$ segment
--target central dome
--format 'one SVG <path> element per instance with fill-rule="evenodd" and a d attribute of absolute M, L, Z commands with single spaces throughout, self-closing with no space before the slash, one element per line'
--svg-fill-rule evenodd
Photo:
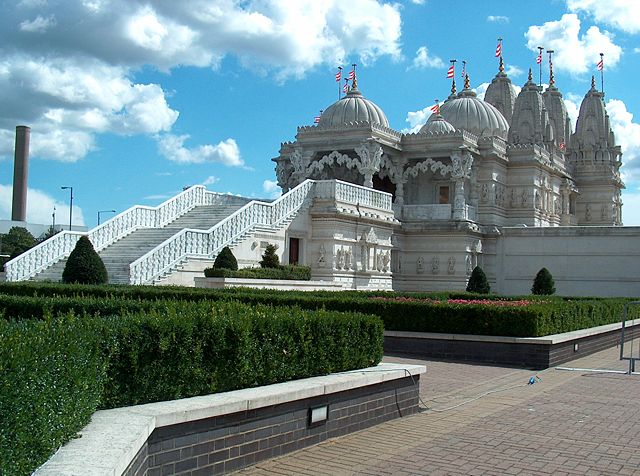
<path fill-rule="evenodd" d="M 326 127 L 337 126 L 357 122 L 367 122 L 384 126 L 389 127 L 388 121 L 384 113 L 381 108 L 371 101 L 366 99 L 355 86 L 344 97 L 327 108 L 321 115 L 318 127 Z"/>
<path fill-rule="evenodd" d="M 476 93 L 466 88 L 456 96 L 458 97 L 447 100 L 440 108 L 440 115 L 456 129 L 460 129 L 468 131 L 479 136 L 496 136 L 506 139 L 508 134 L 509 126 L 505 118 L 500 111 L 490 104 L 476 97 Z M 432 114 L 427 122 L 431 122 L 436 120 L 436 115 Z"/>

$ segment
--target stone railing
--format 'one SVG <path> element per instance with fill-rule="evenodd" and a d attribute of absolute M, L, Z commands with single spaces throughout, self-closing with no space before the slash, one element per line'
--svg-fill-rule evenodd
<path fill-rule="evenodd" d="M 130 266 L 130 283 L 135 284 L 149 284 L 189 257 L 213 257 L 224 247 L 248 233 L 257 226 L 265 226 L 276 230 L 287 220 L 294 216 L 303 205 L 309 204 L 313 198 L 329 199 L 392 211 L 390 194 L 363 187 L 358 185 L 332 180 L 320 181 L 307 180 L 271 203 L 252 201 L 208 230 L 184 229 L 135 261 Z"/>
<path fill-rule="evenodd" d="M 206 257 L 215 255 L 224 247 L 259 225 L 276 227 L 299 210 L 308 198 L 312 197 L 315 186 L 315 182 L 311 180 L 306 180 L 283 196 L 271 203 L 252 201 L 215 225 L 207 230 L 184 229 L 168 239 L 135 261 L 130 266 L 130 284 L 145 284 L 150 283 L 190 256 Z"/>
<path fill-rule="evenodd" d="M 87 235 L 97 251 L 101 250 L 123 237 L 140 228 L 162 227 L 169 223 L 198 205 L 215 203 L 222 195 L 206 191 L 204 186 L 193 186 L 156 207 L 138 206 L 132 207 L 107 221 L 87 233 L 68 231 L 63 231 L 8 262 L 5 266 L 7 281 L 17 281 L 28 280 L 66 256 L 73 250 L 80 236 Z"/>
<path fill-rule="evenodd" d="M 330 180 L 317 182 L 316 198 L 325 199 L 332 199 L 336 201 L 360 206 L 380 209 L 392 212 L 392 195 L 384 192 L 362 186 L 336 180 Z"/>

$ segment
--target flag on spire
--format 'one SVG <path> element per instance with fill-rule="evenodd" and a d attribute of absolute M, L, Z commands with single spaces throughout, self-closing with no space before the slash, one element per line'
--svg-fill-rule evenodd
<path fill-rule="evenodd" d="M 347 78 L 345 78 L 345 83 L 342 90 L 343 90 L 344 93 L 348 93 L 349 89 L 349 85 L 348 83 L 349 79 Z"/>
<path fill-rule="evenodd" d="M 454 77 L 455 69 L 454 71 L 454 66 L 452 63 L 448 70 L 447 74 L 447 78 L 449 79 Z"/>
<path fill-rule="evenodd" d="M 540 65 L 542 62 L 542 50 L 540 50 L 536 60 L 536 63 Z"/>
<path fill-rule="evenodd" d="M 462 61 L 463 65 L 461 75 L 464 78 L 466 75 L 466 61 Z"/>
<path fill-rule="evenodd" d="M 437 99 L 435 103 L 430 109 L 433 114 L 439 115 L 440 113 L 440 106 L 438 101 Z"/>
<path fill-rule="evenodd" d="M 499 37 L 495 53 L 495 57 L 501 57 L 502 55 L 502 39 L 500 38 Z"/>
<path fill-rule="evenodd" d="M 319 124 L 320 122 L 320 116 L 315 116 L 314 118 L 314 122 L 315 124 Z"/>
<path fill-rule="evenodd" d="M 342 78 L 342 67 L 340 67 L 339 66 L 338 71 L 335 75 L 335 80 L 336 82 L 340 82 Z"/>
<path fill-rule="evenodd" d="M 352 69 L 349 73 L 348 78 L 348 80 L 352 81 L 355 79 L 356 75 L 356 70 L 355 72 L 356 66 L 356 64 L 352 64 Z"/>
<path fill-rule="evenodd" d="M 598 71 L 603 71 L 604 65 L 602 56 L 600 60 L 597 64 L 597 67 Z"/>

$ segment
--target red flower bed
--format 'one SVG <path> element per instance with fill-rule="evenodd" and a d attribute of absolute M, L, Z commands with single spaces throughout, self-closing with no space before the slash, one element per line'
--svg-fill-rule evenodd
<path fill-rule="evenodd" d="M 435 304 L 447 304 L 470 305 L 482 305 L 500 307 L 521 307 L 533 304 L 534 302 L 526 300 L 519 300 L 515 301 L 505 300 L 475 299 L 449 299 L 445 301 L 439 301 L 428 298 L 396 297 L 391 297 L 377 296 L 371 298 L 384 301 L 407 302 L 421 302 Z"/>

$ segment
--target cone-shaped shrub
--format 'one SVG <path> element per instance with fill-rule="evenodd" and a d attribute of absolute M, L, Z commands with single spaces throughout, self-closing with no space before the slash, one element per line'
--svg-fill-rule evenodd
<path fill-rule="evenodd" d="M 544 267 L 537 273 L 537 274 L 534 280 L 533 285 L 531 290 L 533 294 L 538 295 L 551 295 L 555 293 L 555 287 L 553 278 L 550 272 Z"/>
<path fill-rule="evenodd" d="M 227 245 L 220 252 L 214 262 L 213 269 L 223 269 L 238 270 L 238 264 L 236 259 L 231 250 Z"/>
<path fill-rule="evenodd" d="M 485 274 L 483 270 L 477 265 L 473 270 L 468 282 L 466 290 L 468 292 L 487 294 L 490 292 L 490 286 L 488 282 Z"/>
<path fill-rule="evenodd" d="M 63 282 L 68 283 L 91 284 L 106 284 L 108 281 L 108 275 L 104 263 L 94 248 L 87 236 L 82 236 L 69 256 L 62 275 Z"/>
<path fill-rule="evenodd" d="M 278 268 L 280 264 L 279 259 L 276 253 L 276 247 L 272 244 L 268 244 L 262 257 L 262 261 L 260 261 L 261 268 Z"/>

